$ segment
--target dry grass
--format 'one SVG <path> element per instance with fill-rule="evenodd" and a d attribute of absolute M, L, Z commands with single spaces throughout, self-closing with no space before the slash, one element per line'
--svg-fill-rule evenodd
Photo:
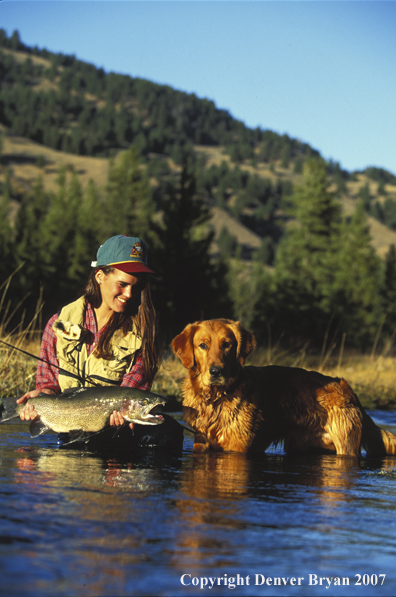
<path fill-rule="evenodd" d="M 91 178 L 99 188 L 106 185 L 108 173 L 108 159 L 82 156 L 66 153 L 48 148 L 23 137 L 9 134 L 4 134 L 2 154 L 12 169 L 14 180 L 21 186 L 21 190 L 31 189 L 38 177 L 42 176 L 44 186 L 47 191 L 56 191 L 58 187 L 56 182 L 61 168 L 64 167 L 77 173 L 82 187 L 86 188 Z M 0 173 L 0 180 L 4 181 L 7 169 L 3 167 Z M 40 160 L 44 160 L 44 167 L 39 166 Z M 0 132 L 5 131 L 5 127 L 0 127 Z"/>
<path fill-rule="evenodd" d="M 26 392 L 34 389 L 37 364 L 35 360 L 5 346 L 0 345 L 0 397 L 11 396 L 21 396 Z M 7 341 L 14 346 L 21 347 L 27 352 L 38 353 L 37 346 L 39 347 L 39 341 L 35 342 L 21 342 L 20 338 L 13 336 L 7 337 Z"/>
<path fill-rule="evenodd" d="M 35 330 L 39 324 L 42 305 L 42 297 L 38 298 L 35 315 L 32 320 L 26 325 L 23 307 L 24 300 L 20 304 L 14 305 L 7 297 L 7 293 L 12 277 L 11 275 L 0 287 L 0 398 L 4 396 L 19 396 L 35 387 L 35 377 L 37 366 L 37 361 L 10 347 L 14 347 L 38 356 L 40 348 L 40 340 L 41 334 Z M 20 318 L 19 324 L 12 329 L 11 324 L 17 314 Z"/>
<path fill-rule="evenodd" d="M 218 237 L 224 225 L 229 231 L 229 232 L 237 238 L 238 243 L 252 248 L 253 249 L 257 249 L 261 246 L 262 238 L 237 221 L 226 211 L 220 208 L 213 206 L 211 210 L 212 217 L 211 222 L 216 234 L 216 238 Z"/>
<path fill-rule="evenodd" d="M 396 358 L 382 355 L 377 356 L 352 353 L 344 355 L 340 353 L 333 356 L 326 354 L 307 354 L 304 348 L 294 351 L 285 351 L 278 347 L 268 350 L 261 347 L 253 354 L 248 363 L 255 366 L 278 365 L 285 366 L 300 367 L 310 370 L 317 370 L 327 375 L 345 378 L 350 384 L 365 407 L 371 409 L 396 409 Z M 186 372 L 179 359 L 169 353 L 156 377 L 153 386 L 153 391 L 173 397 L 181 403 L 181 385 L 186 376 Z"/>
<path fill-rule="evenodd" d="M 152 390 L 157 393 L 172 397 L 181 402 L 181 388 L 183 380 L 186 375 L 186 371 L 179 359 L 168 353 L 164 355 L 162 364 L 153 382 Z"/>
<path fill-rule="evenodd" d="M 322 354 L 307 354 L 303 348 L 295 351 L 283 351 L 279 346 L 269 350 L 260 347 L 250 358 L 249 363 L 256 366 L 276 365 L 300 367 L 310 370 L 317 370 L 327 375 L 343 377 L 348 381 L 365 407 L 371 409 L 396 409 L 396 358 L 380 354 L 380 356 L 351 353 L 344 355 L 339 353 L 334 355 Z M 36 360 L 0 344 L 0 396 L 16 396 L 35 388 Z M 164 358 L 163 363 L 154 380 L 152 390 L 171 399 L 172 403 L 181 406 L 182 397 L 181 393 L 182 383 L 186 375 L 186 371 L 178 358 L 168 352 Z M 39 355 L 40 334 L 27 331 L 6 335 L 0 329 L 0 338 L 10 344 L 35 355 Z"/>
<path fill-rule="evenodd" d="M 396 409 L 396 358 L 388 355 L 392 345 L 390 343 L 377 357 L 372 350 L 372 355 L 359 354 L 355 352 L 343 353 L 343 348 L 337 349 L 337 353 L 330 350 L 324 351 L 320 354 L 307 353 L 305 347 L 295 351 L 282 351 L 278 346 L 271 350 L 259 349 L 252 355 L 251 364 L 258 366 L 265 366 L 270 364 L 297 367 L 301 367 L 308 370 L 317 370 L 326 375 L 345 378 L 350 384 L 365 407 L 373 409 Z"/>

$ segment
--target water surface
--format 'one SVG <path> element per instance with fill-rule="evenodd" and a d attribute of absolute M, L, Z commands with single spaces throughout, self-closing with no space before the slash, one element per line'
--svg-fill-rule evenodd
<path fill-rule="evenodd" d="M 106 456 L 75 449 L 60 449 L 54 434 L 31 439 L 27 425 L 18 421 L 0 424 L 0 563 L 1 595 L 53 597 L 57 596 L 192 595 L 396 595 L 396 457 L 374 460 L 327 456 L 288 458 L 278 448 L 264 457 L 253 458 L 238 454 L 192 454 L 192 435 L 186 432 L 183 453 L 168 453 L 151 450 L 128 456 Z M 396 433 L 396 412 L 374 412 L 375 421 Z"/>

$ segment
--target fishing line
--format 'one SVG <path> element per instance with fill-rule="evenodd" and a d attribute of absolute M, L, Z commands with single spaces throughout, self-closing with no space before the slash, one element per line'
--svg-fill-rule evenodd
<path fill-rule="evenodd" d="M 58 365 L 51 363 L 45 359 L 32 354 L 22 349 L 12 345 L 0 339 L 0 343 L 10 348 L 20 352 L 28 356 L 37 360 L 45 363 L 51 367 L 55 368 L 65 375 L 72 377 L 80 382 L 84 386 L 85 381 L 89 381 L 92 385 L 97 386 L 99 385 L 89 378 L 91 377 L 84 378 L 78 375 L 64 369 Z"/>
<path fill-rule="evenodd" d="M 84 386 L 85 381 L 89 381 L 93 385 L 97 387 L 101 384 L 96 383 L 88 376 L 87 378 L 83 378 L 71 372 L 67 371 L 61 367 L 52 363 L 48 362 L 47 360 L 32 354 L 20 348 L 14 346 L 0 339 L 0 343 L 12 349 L 20 352 L 25 355 L 45 363 L 51 367 L 57 368 L 60 372 L 68 375 L 79 381 Z M 183 422 L 177 421 L 183 428 L 190 432 L 194 433 L 196 432 Z M 80 441 L 85 441 L 81 438 L 76 438 L 62 444 L 66 445 Z M 88 437 L 102 433 L 104 429 L 100 431 L 93 433 Z M 113 436 L 116 437 L 118 430 L 118 428 Z M 88 439 L 84 442 L 87 443 Z M 132 435 L 134 434 L 132 429 Z"/>

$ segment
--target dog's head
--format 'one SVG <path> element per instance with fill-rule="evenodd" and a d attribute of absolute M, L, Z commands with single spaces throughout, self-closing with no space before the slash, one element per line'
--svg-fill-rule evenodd
<path fill-rule="evenodd" d="M 187 369 L 193 373 L 201 376 L 202 383 L 207 386 L 216 386 L 225 385 L 237 375 L 239 368 L 243 366 L 247 357 L 255 347 L 255 339 L 252 333 L 247 330 L 238 322 L 226 319 L 219 319 L 196 322 L 189 325 L 173 340 L 172 345 L 173 350 Z"/>

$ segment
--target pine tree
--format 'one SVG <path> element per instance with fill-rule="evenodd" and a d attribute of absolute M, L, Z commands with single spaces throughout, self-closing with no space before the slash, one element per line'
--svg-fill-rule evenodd
<path fill-rule="evenodd" d="M 234 259 L 229 264 L 229 269 L 227 275 L 227 279 L 230 291 L 229 292 L 233 307 L 233 317 L 238 320 L 248 329 L 252 329 L 261 328 L 260 316 L 268 310 L 268 303 L 274 295 L 272 291 L 272 277 L 270 273 L 263 268 L 262 264 L 255 262 L 250 266 L 240 259 Z"/>
<path fill-rule="evenodd" d="M 72 266 L 76 235 L 78 228 L 79 212 L 83 197 L 81 186 L 76 173 L 72 174 L 69 184 L 66 169 L 61 169 L 58 178 L 58 191 L 51 198 L 49 209 L 41 223 L 40 230 L 41 236 L 40 255 L 43 271 L 43 283 L 44 289 L 47 294 L 47 302 L 57 308 L 68 301 L 74 298 L 80 289 L 71 283 L 70 276 L 72 272 Z"/>
<path fill-rule="evenodd" d="M 371 204 L 372 197 L 370 193 L 370 187 L 368 182 L 360 188 L 358 192 L 358 196 L 363 202 L 365 210 L 369 212 Z"/>
<path fill-rule="evenodd" d="M 155 227 L 159 242 L 154 252 L 153 261 L 156 270 L 160 277 L 155 286 L 155 303 L 160 313 L 161 330 L 169 340 L 188 323 L 199 319 L 231 315 L 231 307 L 228 302 L 225 281 L 225 270 L 223 264 L 216 264 L 211 260 L 210 250 L 215 232 L 208 227 L 209 212 L 201 197 L 197 195 L 195 178 L 189 171 L 188 165 L 185 161 L 182 170 L 179 184 L 168 183 L 163 197 L 162 206 L 163 216 L 161 224 Z"/>
<path fill-rule="evenodd" d="M 340 249 L 337 257 L 335 276 L 331 291 L 331 302 L 333 310 L 340 322 L 340 330 L 348 335 L 350 341 L 357 345 L 363 346 L 373 340 L 382 320 L 382 313 L 380 291 L 382 283 L 382 264 L 371 243 L 371 238 L 363 203 L 360 201 L 350 221 L 344 222 L 341 232 L 340 243 Z"/>
<path fill-rule="evenodd" d="M 383 285 L 381 293 L 383 308 L 383 312 L 386 314 L 385 327 L 391 334 L 396 330 L 396 248 L 394 244 L 391 244 L 385 258 L 385 269 Z"/>
<path fill-rule="evenodd" d="M 139 155 L 132 145 L 129 150 L 120 155 L 118 160 L 110 161 L 108 180 L 103 207 L 104 223 L 103 238 L 105 239 L 117 234 L 124 234 L 128 236 L 137 236 L 146 240 L 149 234 L 154 207 L 152 200 L 152 194 L 148 179 L 142 169 Z"/>
<path fill-rule="evenodd" d="M 228 259 L 234 256 L 237 245 L 237 241 L 236 237 L 232 234 L 226 226 L 223 226 L 217 238 L 216 243 L 219 248 L 220 252 L 224 258 Z"/>
<path fill-rule="evenodd" d="M 32 195 L 24 199 L 17 214 L 15 225 L 15 245 L 18 264 L 25 263 L 18 274 L 18 278 L 19 284 L 23 292 L 31 292 L 31 294 L 37 296 L 44 278 L 43 265 L 41 258 L 42 231 L 41 229 L 43 220 L 47 213 L 50 199 L 44 189 L 42 177 L 38 176 L 33 189 Z"/>
<path fill-rule="evenodd" d="M 12 249 L 12 231 L 9 218 L 10 200 L 9 183 L 7 186 L 7 179 L 3 189 L 3 193 L 0 197 L 0 253 L 1 257 L 0 262 L 0 286 L 6 278 L 13 273 L 16 263 L 15 265 L 14 255 Z"/>
<path fill-rule="evenodd" d="M 72 243 L 68 249 L 68 258 L 69 264 L 67 274 L 68 280 L 73 287 L 77 290 L 82 289 L 86 282 L 91 270 L 91 263 L 95 258 L 96 252 L 101 242 L 100 236 L 101 222 L 99 214 L 101 210 L 101 199 L 93 181 L 90 180 L 85 194 L 74 177 L 72 183 L 69 189 L 69 201 L 75 206 L 76 212 L 76 216 L 75 220 L 76 224 Z M 75 199 L 79 199 L 79 203 L 76 206 Z"/>
<path fill-rule="evenodd" d="M 341 206 L 335 201 L 334 194 L 329 193 L 325 162 L 316 160 L 310 160 L 305 164 L 303 184 L 295 188 L 292 199 L 295 222 L 290 225 L 279 246 L 275 261 L 274 281 L 276 288 L 279 321 L 284 325 L 285 329 L 294 329 L 295 333 L 308 334 L 319 337 L 325 328 L 331 315 L 330 295 L 335 273 L 335 259 L 339 246 L 339 236 L 341 221 Z"/>

